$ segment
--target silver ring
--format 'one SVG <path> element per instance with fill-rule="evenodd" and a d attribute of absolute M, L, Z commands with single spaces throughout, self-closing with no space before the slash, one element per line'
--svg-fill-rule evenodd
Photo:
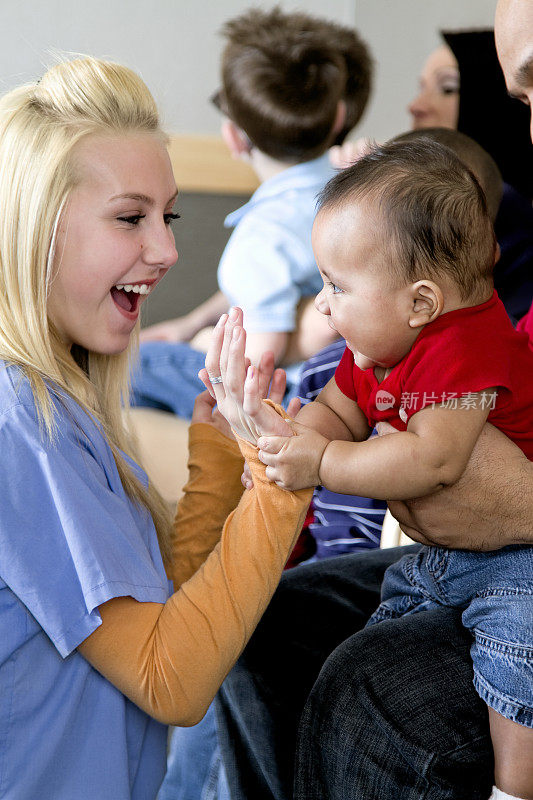
<path fill-rule="evenodd" d="M 220 376 L 215 376 L 211 377 L 210 375 L 209 379 L 211 384 L 218 384 L 223 382 L 223 380 L 222 376 L 218 375 Z"/>

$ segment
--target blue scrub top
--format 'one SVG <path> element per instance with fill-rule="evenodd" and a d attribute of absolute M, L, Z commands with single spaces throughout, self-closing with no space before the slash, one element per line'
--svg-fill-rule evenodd
<path fill-rule="evenodd" d="M 3 492 L 0 505 L 0 798 L 71 800 L 153 800 L 165 773 L 166 727 L 150 718 L 96 671 L 75 649 L 102 622 L 97 607 L 113 597 L 129 595 L 142 602 L 164 603 L 170 593 L 153 523 L 146 509 L 139 508 L 125 495 L 110 448 L 96 423 L 72 400 L 63 396 L 54 401 L 58 436 L 52 444 L 40 429 L 31 389 L 19 370 L 0 361 L 0 483 Z M 138 466 L 130 462 L 146 485 L 146 476 Z"/>

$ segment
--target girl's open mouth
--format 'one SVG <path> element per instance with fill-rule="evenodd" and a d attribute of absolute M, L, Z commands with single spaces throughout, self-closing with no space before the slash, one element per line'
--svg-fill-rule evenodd
<path fill-rule="evenodd" d="M 119 311 L 125 315 L 129 319 L 134 319 L 138 316 L 141 294 L 133 291 L 126 291 L 124 287 L 119 289 L 117 286 L 113 286 L 111 290 L 111 295 L 114 302 Z"/>

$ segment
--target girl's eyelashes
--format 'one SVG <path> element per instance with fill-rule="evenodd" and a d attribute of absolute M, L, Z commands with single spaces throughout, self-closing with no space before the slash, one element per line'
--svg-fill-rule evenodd
<path fill-rule="evenodd" d="M 145 218 L 147 214 L 132 214 L 134 215 L 122 216 L 117 217 L 117 221 L 124 222 L 130 225 L 134 226 L 138 224 L 140 220 Z M 172 212 L 168 212 L 163 215 L 165 224 L 169 225 L 172 221 L 180 218 L 180 214 Z"/>
<path fill-rule="evenodd" d="M 180 219 L 181 215 L 179 213 L 175 212 L 169 212 L 164 215 L 165 223 L 169 224 L 174 220 Z"/>
<path fill-rule="evenodd" d="M 342 289 L 330 281 L 327 281 L 327 286 L 331 288 L 333 294 L 341 293 Z"/>
<path fill-rule="evenodd" d="M 127 216 L 121 216 L 117 217 L 117 221 L 124 222 L 133 225 L 137 225 L 140 220 L 146 217 L 146 215 L 138 214 Z"/>

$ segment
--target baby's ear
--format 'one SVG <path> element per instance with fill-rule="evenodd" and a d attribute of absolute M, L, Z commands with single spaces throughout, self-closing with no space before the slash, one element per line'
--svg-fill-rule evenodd
<path fill-rule="evenodd" d="M 415 283 L 410 287 L 411 295 L 411 310 L 409 316 L 409 327 L 414 328 L 423 326 L 437 319 L 443 311 L 444 305 L 444 298 L 443 293 L 439 286 L 434 282 L 429 280 L 422 280 Z"/>

